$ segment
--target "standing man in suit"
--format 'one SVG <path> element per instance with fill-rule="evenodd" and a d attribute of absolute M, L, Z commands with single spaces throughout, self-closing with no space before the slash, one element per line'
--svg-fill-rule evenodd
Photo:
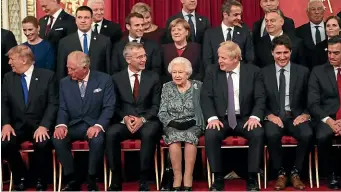
<path fill-rule="evenodd" d="M 87 6 L 88 6 L 92 9 L 94 16 L 93 14 L 93 19 L 92 28 L 93 32 L 97 34 L 101 34 L 110 38 L 112 45 L 116 43 L 121 39 L 122 35 L 122 31 L 119 24 L 105 19 L 104 16 L 104 9 L 105 11 L 104 4 L 104 0 L 90 0 L 87 2 Z"/>
<path fill-rule="evenodd" d="M 8 55 L 6 55 L 11 48 L 17 45 L 17 42 L 14 35 L 11 31 L 1 28 L 1 81 L 6 73 L 10 71 L 11 71 L 11 69 L 10 65 L 8 65 L 9 60 Z"/>
<path fill-rule="evenodd" d="M 34 167 L 37 178 L 36 191 L 47 190 L 46 180 L 47 174 L 46 169 L 48 166 L 48 159 L 46 159 L 51 151 L 50 140 L 50 135 L 54 125 L 58 107 L 57 85 L 54 77 L 54 73 L 48 70 L 36 68 L 34 66 L 34 57 L 30 48 L 25 45 L 20 45 L 10 49 L 8 53 L 9 59 L 9 64 L 12 68 L 12 72 L 8 72 L 4 77 L 2 86 L 1 115 L 1 136 L 2 138 L 1 147 L 3 158 L 9 162 L 13 174 L 14 184 L 14 189 L 18 191 L 23 191 L 26 189 L 25 184 L 25 179 L 27 172 L 26 168 L 20 154 L 20 144 L 26 141 L 32 141 L 34 149 Z"/>
<path fill-rule="evenodd" d="M 97 169 L 101 163 L 104 154 L 104 134 L 108 129 L 110 121 L 114 113 L 115 99 L 114 89 L 111 77 L 107 74 L 90 69 L 90 57 L 81 51 L 75 51 L 69 54 L 67 61 L 67 65 L 69 76 L 64 78 L 60 81 L 60 88 L 59 92 L 60 98 L 60 105 L 58 113 L 56 126 L 52 140 L 57 156 L 63 167 L 63 171 L 67 184 L 63 191 L 67 191 L 80 190 L 80 182 L 74 171 L 74 164 L 70 145 L 73 141 L 80 140 L 87 140 L 89 144 L 89 157 L 88 180 L 88 191 L 98 190 L 96 183 L 96 177 Z"/>
<path fill-rule="evenodd" d="M 156 145 L 160 137 L 161 125 L 157 117 L 160 103 L 161 87 L 160 79 L 158 74 L 152 71 L 145 70 L 146 58 L 147 60 L 146 51 L 141 43 L 131 42 L 126 45 L 123 51 L 124 56 L 128 64 L 127 68 L 116 74 L 112 77 L 116 88 L 117 102 L 117 111 L 115 119 L 115 124 L 111 126 L 106 135 L 107 156 L 109 161 L 109 165 L 113 175 L 111 181 L 111 185 L 108 190 L 111 191 L 122 191 L 121 166 L 121 150 L 120 143 L 125 140 L 130 139 L 141 139 L 140 162 L 140 180 L 139 191 L 150 191 L 147 182 L 152 169 L 154 152 Z"/>
<path fill-rule="evenodd" d="M 72 52 L 77 50 L 82 51 L 90 57 L 91 61 L 91 69 L 103 72 L 109 74 L 111 73 L 111 43 L 109 38 L 103 35 L 94 33 L 91 28 L 93 13 L 90 7 L 84 6 L 80 6 L 76 11 L 76 23 L 78 28 L 77 32 L 70 35 L 66 37 L 61 40 L 59 46 L 58 51 L 57 68 L 56 72 L 58 80 L 67 76 L 67 69 L 66 64 L 67 56 Z"/>
<path fill-rule="evenodd" d="M 265 16 L 266 28 L 267 34 L 261 38 L 256 47 L 255 51 L 256 59 L 255 64 L 259 67 L 264 67 L 268 65 L 273 65 L 274 61 L 274 58 L 272 54 L 272 42 L 275 37 L 279 36 L 284 35 L 289 37 L 292 44 L 292 49 L 290 58 L 292 62 L 302 65 L 306 65 L 304 53 L 304 46 L 302 40 L 298 38 L 292 33 L 287 33 L 289 34 L 284 33 L 283 29 L 284 19 L 282 12 L 279 10 L 272 10 L 267 12 Z"/>
<path fill-rule="evenodd" d="M 161 51 L 159 50 L 161 49 L 156 42 L 143 38 L 144 30 L 144 18 L 142 14 L 134 12 L 129 14 L 126 18 L 126 27 L 129 32 L 128 37 L 123 39 L 116 44 L 112 54 L 112 61 L 113 73 L 116 73 L 126 69 L 128 64 L 123 54 L 124 47 L 130 42 L 136 42 L 142 44 L 146 53 L 147 58 L 145 66 L 147 70 L 152 70 L 161 75 L 162 69 Z"/>
<path fill-rule="evenodd" d="M 240 135 L 248 139 L 249 148 L 248 151 L 248 171 L 247 190 L 259 190 L 257 179 L 257 175 L 259 169 L 263 147 L 264 130 L 259 122 L 263 119 L 265 104 L 265 97 L 262 74 L 258 67 L 240 62 L 241 58 L 241 50 L 237 44 L 231 41 L 227 41 L 220 44 L 218 51 L 218 65 L 209 65 L 206 70 L 201 97 L 201 105 L 203 110 L 203 114 L 208 123 L 205 133 L 205 144 L 207 155 L 215 180 L 210 190 L 216 190 L 220 191 L 224 189 L 224 179 L 222 173 L 222 162 L 221 143 L 227 136 L 236 135 Z"/>
<path fill-rule="evenodd" d="M 266 27 L 265 17 L 262 18 L 254 23 L 253 26 L 253 31 L 252 29 L 254 47 L 256 47 L 257 43 L 260 41 L 261 37 L 265 36 L 267 34 Z M 279 1 L 281 0 L 260 0 L 260 5 L 264 13 L 265 13 L 271 10 L 275 10 L 279 8 Z M 284 16 L 284 18 L 283 31 L 286 33 L 290 33 L 295 31 L 295 26 L 294 22 L 291 18 L 287 17 Z"/>
<path fill-rule="evenodd" d="M 208 29 L 205 34 L 204 38 L 203 49 L 203 57 L 205 68 L 209 65 L 213 64 L 218 63 L 218 58 L 217 51 L 221 43 L 225 41 L 232 41 L 238 44 L 242 52 L 242 56 L 241 59 L 246 63 L 252 63 L 254 60 L 254 50 L 253 46 L 252 37 L 250 30 L 240 26 L 243 7 L 239 1 L 235 0 L 231 0 L 225 2 L 222 6 L 222 10 L 223 20 L 220 26 L 212 29 Z"/>
<path fill-rule="evenodd" d="M 294 188 L 298 190 L 304 190 L 306 185 L 300 180 L 300 175 L 305 157 L 310 149 L 313 138 L 313 133 L 309 123 L 310 116 L 308 112 L 306 104 L 309 73 L 308 68 L 290 62 L 290 58 L 292 47 L 290 39 L 286 36 L 274 37 L 272 44 L 273 44 L 272 53 L 275 61 L 274 64 L 268 66 L 263 69 L 264 84 L 267 97 L 266 103 L 264 128 L 268 143 L 268 147 L 272 162 L 273 167 L 276 171 L 278 177 L 274 187 L 275 190 L 285 190 L 289 173 L 290 175 L 290 180 Z M 291 135 L 298 141 L 298 145 L 296 149 L 296 157 L 294 165 L 288 174 L 283 166 L 283 152 L 281 140 L 285 134 Z"/>
<path fill-rule="evenodd" d="M 39 3 L 42 9 L 46 14 L 46 15 L 39 20 L 40 31 L 39 34 L 41 38 L 49 41 L 54 47 L 56 49 L 58 49 L 59 41 L 63 38 L 72 33 L 76 32 L 77 28 L 76 24 L 75 23 L 75 18 L 67 13 L 62 9 L 60 4 L 60 0 L 39 0 Z"/>
<path fill-rule="evenodd" d="M 210 23 L 207 17 L 206 17 L 199 15 L 195 12 L 197 5 L 197 0 L 180 0 L 182 4 L 182 11 L 179 13 L 170 17 L 167 21 L 166 23 L 167 37 L 167 43 L 172 43 L 173 41 L 169 27 L 171 22 L 176 19 L 179 18 L 185 19 L 189 24 L 191 29 L 190 34 L 189 41 L 194 42 L 201 44 L 203 43 L 203 39 L 205 32 L 209 27 L 210 29 Z"/>
<path fill-rule="evenodd" d="M 340 137 L 341 133 L 341 90 L 341 38 L 339 35 L 328 40 L 328 57 L 329 63 L 317 66 L 312 70 L 309 81 L 308 92 L 308 105 L 310 113 L 313 117 L 316 124 L 315 129 L 320 161 L 323 169 L 328 175 L 329 180 L 328 185 L 329 189 L 340 190 L 340 184 L 334 172 L 336 168 L 337 164 L 335 153 L 333 153 L 332 140 L 334 136 Z"/>
<path fill-rule="evenodd" d="M 316 56 L 315 46 L 326 39 L 326 35 L 325 24 L 323 20 L 325 11 L 324 6 L 322 0 L 311 0 L 308 4 L 307 13 L 308 19 L 309 17 L 309 22 L 301 26 L 296 29 L 296 34 L 299 38 L 303 39 L 304 45 L 304 54 L 306 58 L 307 66 L 307 67 L 311 69 L 315 66 L 318 65 L 318 59 L 314 56 Z"/>

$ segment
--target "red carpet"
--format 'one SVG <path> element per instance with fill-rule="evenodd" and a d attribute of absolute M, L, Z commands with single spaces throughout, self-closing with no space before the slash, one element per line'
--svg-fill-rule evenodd
<path fill-rule="evenodd" d="M 235 179 L 237 180 L 227 180 L 225 183 L 225 191 L 245 191 L 246 189 L 246 183 L 245 181 L 240 179 Z M 199 182 L 194 182 L 193 189 L 195 191 L 208 191 L 208 186 L 207 182 L 203 181 L 197 181 Z M 123 190 L 126 191 L 137 191 L 138 189 L 138 182 L 131 182 L 127 183 L 123 183 Z M 328 189 L 324 182 L 320 183 L 320 188 L 318 189 L 316 188 L 316 184 L 314 183 L 315 184 L 314 188 L 310 188 L 308 182 L 305 183 L 307 187 L 305 191 L 328 191 Z M 262 191 L 273 191 L 273 188 L 275 181 L 272 181 L 268 183 L 268 185 L 267 189 L 262 189 Z M 99 183 L 100 190 L 104 190 L 104 188 L 103 183 Z M 81 187 L 83 191 L 87 191 L 87 187 L 85 184 Z M 292 187 L 289 187 L 285 190 L 288 191 L 293 191 L 296 190 Z M 153 184 L 151 186 L 151 190 L 156 190 L 156 186 L 157 185 Z M 8 190 L 8 184 L 4 184 L 4 191 Z M 53 185 L 49 185 L 49 190 L 53 191 Z M 31 191 L 36 190 L 33 188 L 27 189 Z M 263 184 L 262 182 L 262 186 L 263 188 Z"/>

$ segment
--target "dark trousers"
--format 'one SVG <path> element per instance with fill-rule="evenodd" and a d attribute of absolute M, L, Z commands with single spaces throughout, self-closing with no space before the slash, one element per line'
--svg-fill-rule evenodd
<path fill-rule="evenodd" d="M 86 135 L 88 128 L 91 126 L 84 122 L 81 122 L 73 126 L 68 127 L 68 131 L 67 136 L 63 139 L 52 138 L 52 141 L 55 148 L 58 159 L 61 163 L 63 167 L 64 175 L 74 174 L 74 163 L 72 154 L 71 149 L 71 142 L 78 140 L 87 140 L 89 143 L 89 156 L 88 175 L 96 175 L 98 167 L 101 163 L 104 153 L 104 131 L 99 132 L 98 136 L 91 139 L 89 139 Z"/>
<path fill-rule="evenodd" d="M 334 170 L 337 164 L 336 157 L 337 157 L 333 152 L 332 142 L 334 135 L 333 130 L 325 123 L 321 122 L 319 122 L 315 128 L 317 142 L 319 158 L 321 167 L 321 170 L 324 170 L 326 174 L 330 174 L 335 171 Z"/>
<path fill-rule="evenodd" d="M 120 184 L 122 182 L 121 177 L 121 148 L 120 143 L 125 140 L 130 139 L 141 139 L 140 160 L 140 180 L 145 181 L 149 178 L 146 178 L 153 166 L 153 159 L 156 147 L 157 142 L 159 141 L 160 137 L 161 124 L 157 121 L 147 121 L 136 133 L 132 134 L 125 125 L 120 123 L 112 125 L 107 131 L 106 139 L 107 155 L 109 163 L 110 168 L 112 172 L 112 183 L 116 184 Z"/>
<path fill-rule="evenodd" d="M 228 136 L 234 135 L 238 135 L 244 137 L 248 140 L 249 149 L 248 150 L 248 173 L 258 173 L 259 171 L 260 163 L 264 145 L 264 131 L 262 127 L 258 127 L 250 131 L 243 127 L 247 120 L 248 119 L 243 119 L 237 118 L 237 125 L 234 130 L 229 127 L 227 117 L 223 121 L 224 127 L 219 131 L 216 129 L 206 129 L 205 134 L 205 144 L 207 156 L 210 164 L 211 170 L 213 173 L 222 172 L 222 156 L 221 145 L 222 141 Z M 239 157 L 231 156 L 231 158 L 237 158 Z"/>
<path fill-rule="evenodd" d="M 298 142 L 296 150 L 296 157 L 294 162 L 294 166 L 300 171 L 302 170 L 302 166 L 305 158 L 308 153 L 311 149 L 311 146 L 313 137 L 313 133 L 312 129 L 309 124 L 309 122 L 305 122 L 296 126 L 293 125 L 293 118 L 286 118 L 283 120 L 284 128 L 281 128 L 275 124 L 269 121 L 265 121 L 264 126 L 265 132 L 267 139 L 268 146 L 269 152 L 272 162 L 273 167 L 276 171 L 283 167 L 283 154 L 282 141 L 281 143 L 282 136 L 287 135 L 294 137 Z M 292 157 L 287 157 L 290 158 Z"/>
<path fill-rule="evenodd" d="M 11 135 L 10 141 L 6 140 L 1 142 L 1 147 L 3 158 L 7 160 L 9 164 L 13 174 L 13 178 L 15 184 L 19 182 L 21 177 L 25 177 L 27 173 L 26 167 L 19 152 L 21 144 L 26 141 L 32 141 L 34 148 L 34 171 L 36 176 L 44 180 L 47 176 L 47 171 L 48 163 L 51 163 L 47 158 L 52 151 L 51 150 L 50 140 L 48 139 L 42 142 L 36 142 L 33 136 L 34 132 L 30 130 L 24 132 L 15 130 L 16 136 Z"/>

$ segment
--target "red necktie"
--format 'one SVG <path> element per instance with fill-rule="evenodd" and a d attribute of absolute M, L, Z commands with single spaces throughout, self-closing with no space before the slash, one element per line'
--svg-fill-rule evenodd
<path fill-rule="evenodd" d="M 50 16 L 50 23 L 46 26 L 45 35 L 47 36 L 51 29 L 54 18 L 53 16 Z"/>
<path fill-rule="evenodd" d="M 134 84 L 133 91 L 133 95 L 135 99 L 135 101 L 137 101 L 139 94 L 139 85 L 138 74 L 134 74 L 135 79 Z"/>
<path fill-rule="evenodd" d="M 338 110 L 336 114 L 336 120 L 341 119 L 341 73 L 340 75 L 341 71 L 341 68 L 336 69 L 338 70 L 337 73 L 337 81 L 339 96 L 340 105 Z"/>

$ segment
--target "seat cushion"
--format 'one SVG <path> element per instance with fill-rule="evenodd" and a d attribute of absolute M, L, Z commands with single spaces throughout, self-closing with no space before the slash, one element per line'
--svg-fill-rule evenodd
<path fill-rule="evenodd" d="M 87 141 L 74 141 L 72 144 L 72 148 L 70 149 L 75 150 L 89 150 L 89 146 Z"/>
<path fill-rule="evenodd" d="M 126 140 L 122 142 L 121 143 L 121 148 L 122 150 L 133 149 L 140 149 L 141 147 L 141 140 L 137 139 L 136 140 L 134 139 L 129 139 L 127 140 Z"/>
<path fill-rule="evenodd" d="M 29 141 L 26 141 L 22 143 L 21 146 L 21 150 L 33 150 L 33 148 L 34 150 L 33 143 Z"/>
<path fill-rule="evenodd" d="M 222 146 L 244 146 L 248 145 L 248 140 L 243 137 L 239 136 L 229 136 L 222 141 Z"/>
<path fill-rule="evenodd" d="M 298 142 L 294 137 L 290 136 L 283 136 L 281 140 L 283 146 L 284 145 L 297 145 L 298 143 Z"/>

